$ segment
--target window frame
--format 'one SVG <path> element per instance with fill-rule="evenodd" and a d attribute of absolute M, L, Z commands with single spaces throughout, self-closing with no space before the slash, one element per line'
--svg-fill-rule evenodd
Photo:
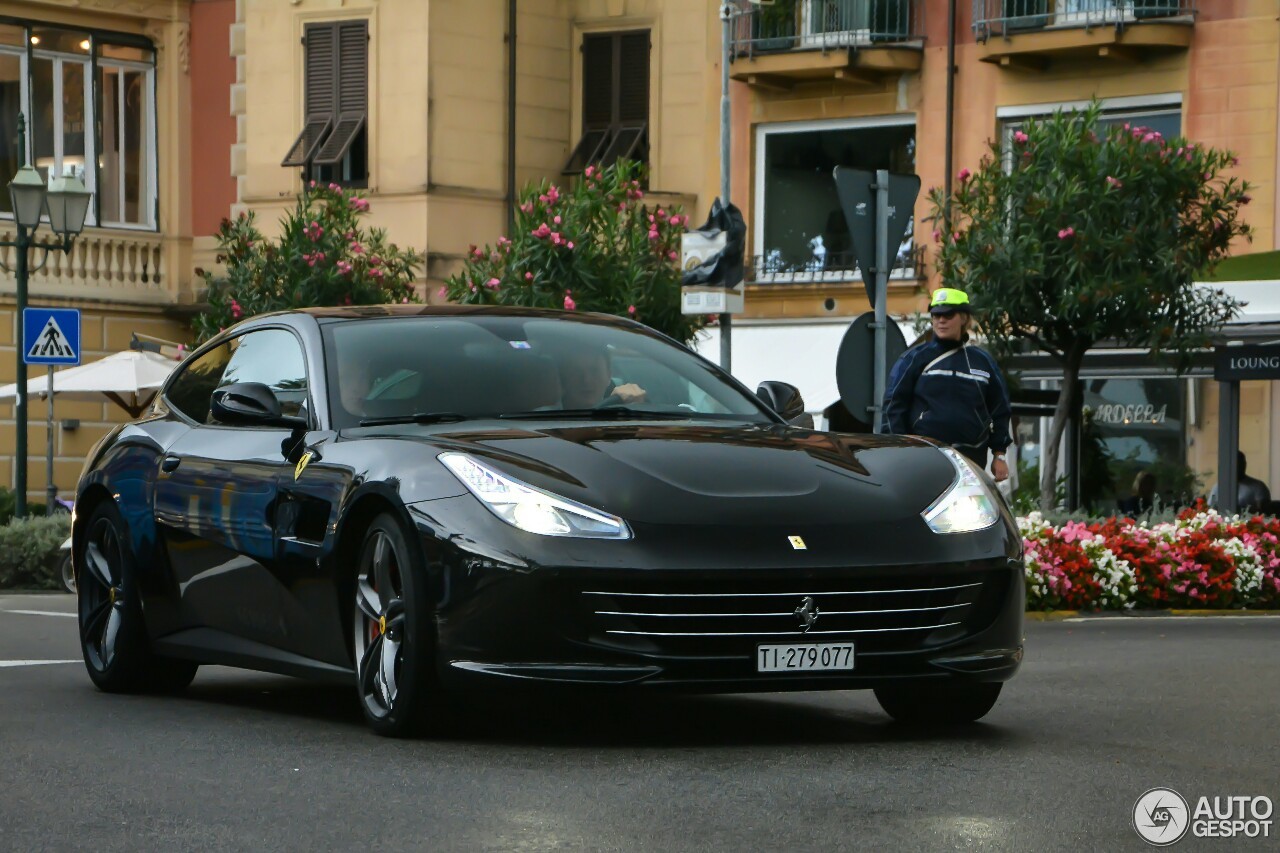
<path fill-rule="evenodd" d="M 62 92 L 62 77 L 57 71 L 64 60 L 71 59 L 86 66 L 86 115 L 84 184 L 93 195 L 86 218 L 86 226 L 152 232 L 159 229 L 159 176 L 158 101 L 156 70 L 157 49 L 151 39 L 138 35 L 24 18 L 0 16 L 0 23 L 22 29 L 25 46 L 0 44 L 0 54 L 19 57 L 20 111 L 26 119 L 25 149 L 20 153 L 26 163 L 35 165 L 35 135 L 33 131 L 32 109 L 34 96 L 33 59 L 52 60 L 54 69 L 53 85 L 57 94 Z M 146 212 L 146 220 L 140 223 L 105 222 L 102 215 L 100 185 L 103 171 L 97 164 L 101 150 L 102 99 L 98 80 L 104 64 L 117 67 L 126 66 L 146 73 L 147 120 L 142 130 L 150 143 L 145 165 L 148 195 L 141 204 Z M 35 29 L 52 29 L 86 34 L 90 43 L 88 54 L 82 55 L 39 48 L 30 42 Z M 151 53 L 151 60 L 125 60 L 102 56 L 101 49 L 105 45 L 137 48 Z M 63 141 L 61 134 L 55 133 L 55 170 L 60 164 Z M 63 99 L 55 96 L 55 125 L 62 113 Z M 13 211 L 0 211 L 0 221 L 13 221 Z M 47 214 L 41 220 L 47 222 Z"/>
<path fill-rule="evenodd" d="M 367 188 L 369 184 L 369 124 L 370 108 L 369 85 L 372 70 L 371 55 L 372 31 L 370 17 L 304 22 L 302 38 L 303 81 L 302 88 L 303 115 L 301 131 L 294 139 L 281 163 L 284 168 L 302 168 L 304 181 L 311 180 L 354 188 Z M 344 101 L 344 70 L 347 66 L 343 49 L 343 30 L 358 27 L 363 39 L 360 43 L 363 62 L 363 88 L 358 97 L 353 93 Z M 331 40 L 329 91 L 324 98 L 317 97 L 320 89 L 312 90 L 308 39 L 319 32 L 328 32 Z M 314 109 L 313 100 L 328 102 L 328 108 Z M 355 169 L 362 169 L 363 174 L 355 175 Z M 331 144 L 337 149 L 329 153 Z M 348 76 L 356 71 L 346 71 Z"/>
<path fill-rule="evenodd" d="M 764 255 L 765 235 L 767 149 L 768 137 L 772 135 L 870 129 L 888 127 L 912 126 L 918 134 L 919 121 L 916 113 L 896 113 L 886 115 L 822 120 L 760 123 L 756 126 L 754 159 L 754 185 L 752 237 L 752 257 Z M 755 270 L 751 282 L 761 284 L 784 284 L 810 282 L 861 282 L 861 274 L 857 266 L 845 268 L 828 268 L 818 272 L 794 271 L 767 273 Z M 916 280 L 916 268 L 898 267 L 895 263 L 888 280 Z"/>
<path fill-rule="evenodd" d="M 650 163 L 651 144 L 653 81 L 654 29 L 650 27 L 585 32 L 581 34 L 578 47 L 581 71 L 577 97 L 581 118 L 581 128 L 569 155 L 561 169 L 562 176 L 580 175 L 589 166 L 607 167 L 620 158 L 635 159 L 644 164 Z M 646 40 L 645 62 L 646 66 L 645 95 L 643 101 L 644 117 L 624 116 L 621 81 L 623 76 L 623 39 L 641 36 Z M 588 90 L 595 78 L 586 62 L 589 41 L 610 41 L 609 121 L 590 119 L 587 113 Z M 628 143 L 621 144 L 625 134 L 636 134 Z"/>
<path fill-rule="evenodd" d="M 141 132 L 152 142 L 143 173 L 151 203 L 139 206 L 147 212 L 143 222 L 108 220 L 103 211 L 101 194 L 95 193 L 96 220 L 103 226 L 115 229 L 156 230 L 158 220 L 158 170 L 156 146 L 158 141 L 156 108 L 157 98 L 154 64 L 111 58 L 104 58 L 95 62 L 94 90 L 98 100 L 95 109 L 95 146 L 105 142 L 101 139 L 106 97 L 98 83 L 104 68 L 120 70 L 119 83 L 124 86 L 124 71 L 135 71 L 144 73 L 143 86 L 149 97 L 149 104 Z M 124 209 L 125 183 L 125 170 L 118 167 L 117 185 L 120 209 Z M 127 153 L 123 141 L 125 127 L 117 113 L 117 134 L 122 161 Z M 106 149 L 105 144 L 101 144 L 101 149 L 96 151 L 94 173 L 101 171 L 96 165 L 97 159 Z M 124 110 L 124 98 L 119 99 L 120 110 Z"/>

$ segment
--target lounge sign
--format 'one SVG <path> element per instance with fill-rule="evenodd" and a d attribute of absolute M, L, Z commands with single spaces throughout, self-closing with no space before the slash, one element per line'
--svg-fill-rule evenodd
<path fill-rule="evenodd" d="M 1280 344 L 1263 345 L 1221 346 L 1215 348 L 1215 363 L 1214 378 L 1219 381 L 1268 380 L 1280 379 Z"/>

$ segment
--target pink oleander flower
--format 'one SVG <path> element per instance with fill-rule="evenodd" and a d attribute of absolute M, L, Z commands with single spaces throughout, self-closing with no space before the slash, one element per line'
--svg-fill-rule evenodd
<path fill-rule="evenodd" d="M 1115 178 L 1112 176 L 1107 176 L 1106 181 L 1109 187 L 1114 188 L 1120 188 L 1124 185 L 1120 180 Z"/>
<path fill-rule="evenodd" d="M 490 278 L 485 284 L 485 286 L 491 289 L 496 289 L 500 286 L 501 282 L 498 278 Z"/>
<path fill-rule="evenodd" d="M 634 316 L 637 310 L 635 305 L 629 305 L 627 311 L 629 315 Z"/>
<path fill-rule="evenodd" d="M 309 183 L 309 188 L 311 189 L 315 189 L 317 185 L 316 181 L 314 180 L 310 180 Z"/>
<path fill-rule="evenodd" d="M 553 223 L 557 225 L 561 224 L 562 219 L 560 215 L 557 215 L 553 217 Z"/>
<path fill-rule="evenodd" d="M 565 310 L 571 311 L 576 309 L 576 304 L 574 300 L 566 293 L 563 304 Z"/>
<path fill-rule="evenodd" d="M 678 253 L 673 250 L 668 252 L 667 256 L 669 260 L 674 261 L 678 259 L 679 257 Z"/>
<path fill-rule="evenodd" d="M 594 166 L 587 166 L 584 172 L 584 176 L 588 178 L 592 177 L 594 173 Z"/>
<path fill-rule="evenodd" d="M 328 186 L 329 191 L 340 192 L 342 188 L 337 184 L 332 182 Z"/>
<path fill-rule="evenodd" d="M 970 178 L 972 174 L 970 170 L 966 168 L 962 168 L 957 176 L 958 180 L 962 183 L 966 181 Z"/>
<path fill-rule="evenodd" d="M 569 241 L 565 244 L 569 250 L 573 250 L 575 247 L 575 245 L 573 241 Z"/>
<path fill-rule="evenodd" d="M 532 212 L 533 207 L 532 203 L 528 203 L 520 204 L 520 209 L 522 212 L 527 214 Z"/>
<path fill-rule="evenodd" d="M 353 266 L 349 263 L 343 260 L 338 260 L 335 265 L 337 270 L 344 275 L 348 275 L 353 271 Z"/>
<path fill-rule="evenodd" d="M 446 288 L 442 286 L 437 290 L 437 296 L 442 298 L 446 296 Z"/>
<path fill-rule="evenodd" d="M 1013 135 L 1013 139 L 1015 143 L 1020 144 L 1026 143 L 1028 140 L 1027 134 L 1020 130 L 1017 130 Z"/>
<path fill-rule="evenodd" d="M 934 229 L 932 233 L 933 240 L 936 242 L 941 242 L 941 233 L 939 229 Z"/>
<path fill-rule="evenodd" d="M 528 281 L 532 281 L 534 278 L 534 274 L 531 272 L 525 272 L 524 278 Z"/>
<path fill-rule="evenodd" d="M 1058 232 L 1058 237 L 1063 240 L 1072 238 L 1075 234 L 1073 227 L 1068 227 Z"/>
<path fill-rule="evenodd" d="M 363 254 L 364 248 L 361 244 L 357 242 L 350 243 L 350 248 L 353 253 L 357 255 Z"/>
<path fill-rule="evenodd" d="M 659 232 L 655 229 L 651 229 L 648 233 L 648 239 L 651 241 L 657 241 L 659 238 Z"/>

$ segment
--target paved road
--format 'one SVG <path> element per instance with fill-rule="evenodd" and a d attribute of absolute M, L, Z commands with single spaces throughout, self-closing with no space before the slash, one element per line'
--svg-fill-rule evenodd
<path fill-rule="evenodd" d="M 1148 850 L 1129 824 L 1134 801 L 1151 786 L 1170 786 L 1187 797 L 1265 794 L 1280 805 L 1280 617 L 1201 619 L 1129 618 L 1027 625 L 1027 661 L 985 723 L 960 732 L 910 732 L 888 722 L 867 693 L 661 698 L 602 706 L 570 699 L 496 699 L 467 731 L 444 741 L 395 742 L 366 733 L 353 694 L 285 678 L 207 667 L 180 698 L 105 696 L 92 688 L 81 664 L 5 665 L 12 661 L 78 659 L 74 618 L 72 597 L 64 595 L 0 596 L 0 850 L 330 850 L 536 850 L 557 849 L 684 850 Z M 1280 814 L 1275 814 L 1271 841 L 1183 839 L 1175 849 L 1274 849 Z"/>

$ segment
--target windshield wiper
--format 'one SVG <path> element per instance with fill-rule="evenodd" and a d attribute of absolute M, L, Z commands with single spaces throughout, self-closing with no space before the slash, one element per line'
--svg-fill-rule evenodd
<path fill-rule="evenodd" d="M 498 416 L 502 419 L 553 419 L 598 420 L 661 419 L 688 420 L 695 413 L 669 412 L 636 409 L 623 406 L 608 406 L 599 408 L 556 409 L 552 410 L 505 413 Z"/>
<path fill-rule="evenodd" d="M 455 412 L 424 412 L 408 415 L 363 419 L 358 423 L 363 427 L 414 423 L 423 424 L 448 423 L 468 420 L 469 416 Z"/>

